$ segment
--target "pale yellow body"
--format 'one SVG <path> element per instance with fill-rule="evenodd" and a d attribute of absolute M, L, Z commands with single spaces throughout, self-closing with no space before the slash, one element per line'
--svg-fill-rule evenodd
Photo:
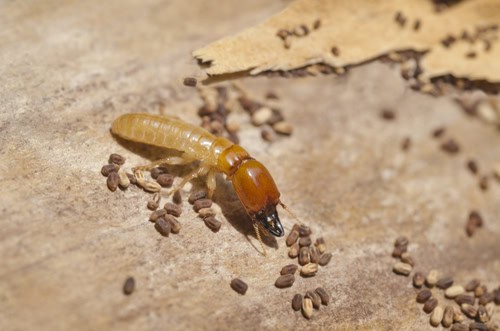
<path fill-rule="evenodd" d="M 114 121 L 111 129 L 112 133 L 124 139 L 132 141 L 180 151 L 184 153 L 183 158 L 190 160 L 197 160 L 202 161 L 203 165 L 212 168 L 217 168 L 219 155 L 226 149 L 233 145 L 232 142 L 224 138 L 214 136 L 202 128 L 184 122 L 176 118 L 165 116 L 160 116 L 142 113 L 132 113 L 123 115 Z"/>

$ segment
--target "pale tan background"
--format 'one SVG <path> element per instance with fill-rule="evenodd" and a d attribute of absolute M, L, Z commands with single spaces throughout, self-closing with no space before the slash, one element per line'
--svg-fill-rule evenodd
<path fill-rule="evenodd" d="M 434 98 L 408 90 L 396 67 L 375 63 L 353 70 L 347 76 L 294 79 L 245 78 L 242 83 L 256 97 L 272 88 L 283 98 L 279 104 L 296 129 L 293 135 L 270 145 L 261 140 L 259 131 L 242 116 L 241 144 L 268 166 L 281 190 L 285 202 L 316 232 L 323 235 L 334 257 L 312 280 L 299 278 L 291 289 L 278 290 L 273 285 L 281 267 L 289 262 L 283 240 L 263 259 L 240 230 L 246 226 L 244 215 L 229 186 L 219 186 L 216 201 L 228 200 L 224 207 L 229 217 L 218 234 L 211 233 L 185 203 L 181 234 L 163 239 L 147 220 L 146 194 L 136 188 L 109 193 L 99 172 L 111 152 L 120 152 L 128 158 L 127 166 L 144 163 L 144 159 L 119 145 L 109 134 L 110 123 L 120 114 L 133 111 L 159 113 L 161 108 L 197 125 L 196 109 L 201 103 L 196 91 L 180 84 L 184 76 L 200 73 L 189 52 L 219 38 L 255 24 L 285 7 L 288 2 L 278 1 L 188 1 L 43 1 L 4 1 L 0 6 L 0 261 L 0 330 L 232 330 L 311 329 L 418 330 L 430 328 L 427 317 L 416 302 L 409 279 L 392 274 L 392 242 L 400 233 L 409 236 L 418 271 L 437 269 L 454 276 L 458 284 L 477 276 L 491 288 L 499 285 L 500 265 L 500 185 L 492 181 L 488 193 L 479 191 L 476 179 L 464 168 L 466 158 L 475 157 L 486 172 L 500 159 L 500 136 L 495 128 L 464 115 L 450 97 Z M 292 295 L 320 285 L 332 293 L 332 304 L 316 313 L 310 322 L 290 309 Z M 429 132 L 441 124 L 463 146 L 458 156 L 444 155 Z M 481 210 L 486 226 L 469 240 L 462 229 L 471 208 Z M 229 288 L 231 278 L 240 277 L 250 285 L 244 298 Z M 121 294 L 122 283 L 129 274 L 136 278 L 136 291 L 129 298 Z M 398 120 L 390 123 L 379 119 L 381 107 L 394 107 Z M 400 151 L 400 142 L 409 135 L 414 144 L 408 153 Z M 285 213 L 281 213 L 285 226 L 289 229 L 294 221 Z"/>

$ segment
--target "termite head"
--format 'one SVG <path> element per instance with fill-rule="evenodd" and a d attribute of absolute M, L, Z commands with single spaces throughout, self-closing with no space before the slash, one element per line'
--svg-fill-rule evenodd
<path fill-rule="evenodd" d="M 253 159 L 247 159 L 242 161 L 238 168 L 231 177 L 234 188 L 242 204 L 253 221 L 257 222 L 268 231 L 275 236 L 280 237 L 284 235 L 284 231 L 277 212 L 276 207 L 280 202 L 279 198 L 280 194 L 272 177 L 267 169 L 259 162 Z"/>

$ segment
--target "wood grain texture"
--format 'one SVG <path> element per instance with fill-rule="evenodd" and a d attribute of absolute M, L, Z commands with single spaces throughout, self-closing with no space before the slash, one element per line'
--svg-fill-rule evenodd
<path fill-rule="evenodd" d="M 268 248 L 269 257 L 264 258 L 256 252 L 257 240 L 245 238 L 247 219 L 232 190 L 220 178 L 215 200 L 224 213 L 222 230 L 215 235 L 199 221 L 189 205 L 184 203 L 181 234 L 162 238 L 148 221 L 147 194 L 137 188 L 110 193 L 99 171 L 112 151 L 127 156 L 127 166 L 143 164 L 153 155 L 145 149 L 136 154 L 116 142 L 108 132 L 113 119 L 126 112 L 141 111 L 172 114 L 197 124 L 196 108 L 201 104 L 195 89 L 182 86 L 182 77 L 200 73 L 190 54 L 193 49 L 257 23 L 285 8 L 287 2 L 251 1 L 222 1 L 216 6 L 204 1 L 40 1 L 34 2 L 10 1 L 0 4 L 0 330 L 278 330 L 283 329 L 340 330 L 412 330 L 429 328 L 429 320 L 417 302 L 409 279 L 392 274 L 392 244 L 397 235 L 406 234 L 419 270 L 439 269 L 463 284 L 475 276 L 491 288 L 499 286 L 500 185 L 492 181 L 488 192 L 479 191 L 476 179 L 465 168 L 465 159 L 474 157 L 485 172 L 500 160 L 498 130 L 464 115 L 450 98 L 433 98 L 408 90 L 396 69 L 376 62 L 342 76 L 295 79 L 264 78 L 246 79 L 241 83 L 257 97 L 272 89 L 282 97 L 280 104 L 286 116 L 296 127 L 293 135 L 270 145 L 261 140 L 259 130 L 243 121 L 240 143 L 268 167 L 280 188 L 285 203 L 325 239 L 333 260 L 312 279 L 298 278 L 292 288 L 281 290 L 273 286 L 282 266 L 291 263 L 283 240 L 279 239 L 276 248 Z M 322 286 L 332 294 L 332 303 L 315 313 L 309 322 L 291 308 L 292 295 Z M 441 152 L 437 141 L 430 137 L 431 130 L 442 125 L 462 145 L 462 152 L 452 157 Z M 471 208 L 480 209 L 486 225 L 469 240 L 462 227 Z M 245 297 L 234 292 L 228 284 L 236 276 L 250 285 Z M 136 290 L 130 297 L 122 294 L 123 281 L 130 275 L 136 279 Z M 382 121 L 378 113 L 383 106 L 398 110 L 395 122 Z M 408 153 L 400 151 L 400 142 L 409 135 L 414 143 Z M 295 221 L 283 212 L 282 219 L 288 231 Z"/>

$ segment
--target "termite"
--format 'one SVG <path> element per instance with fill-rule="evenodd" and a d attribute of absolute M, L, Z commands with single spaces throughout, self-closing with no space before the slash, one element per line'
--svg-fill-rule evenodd
<path fill-rule="evenodd" d="M 222 173 L 230 180 L 239 199 L 253 223 L 258 238 L 262 245 L 258 229 L 262 228 L 274 236 L 280 237 L 285 234 L 276 209 L 278 204 L 285 208 L 287 207 L 280 201 L 280 193 L 271 175 L 264 165 L 250 156 L 245 149 L 223 137 L 216 137 L 204 129 L 184 122 L 176 118 L 165 116 L 160 116 L 143 113 L 131 113 L 120 116 L 113 122 L 111 130 L 113 134 L 121 138 L 135 142 L 176 150 L 184 153 L 179 157 L 168 157 L 139 168 L 150 169 L 159 164 L 186 164 L 199 160 L 199 167 L 183 178 L 181 182 L 174 187 L 170 193 L 177 191 L 193 178 L 207 175 L 206 179 L 209 199 L 216 188 L 215 173 Z"/>

